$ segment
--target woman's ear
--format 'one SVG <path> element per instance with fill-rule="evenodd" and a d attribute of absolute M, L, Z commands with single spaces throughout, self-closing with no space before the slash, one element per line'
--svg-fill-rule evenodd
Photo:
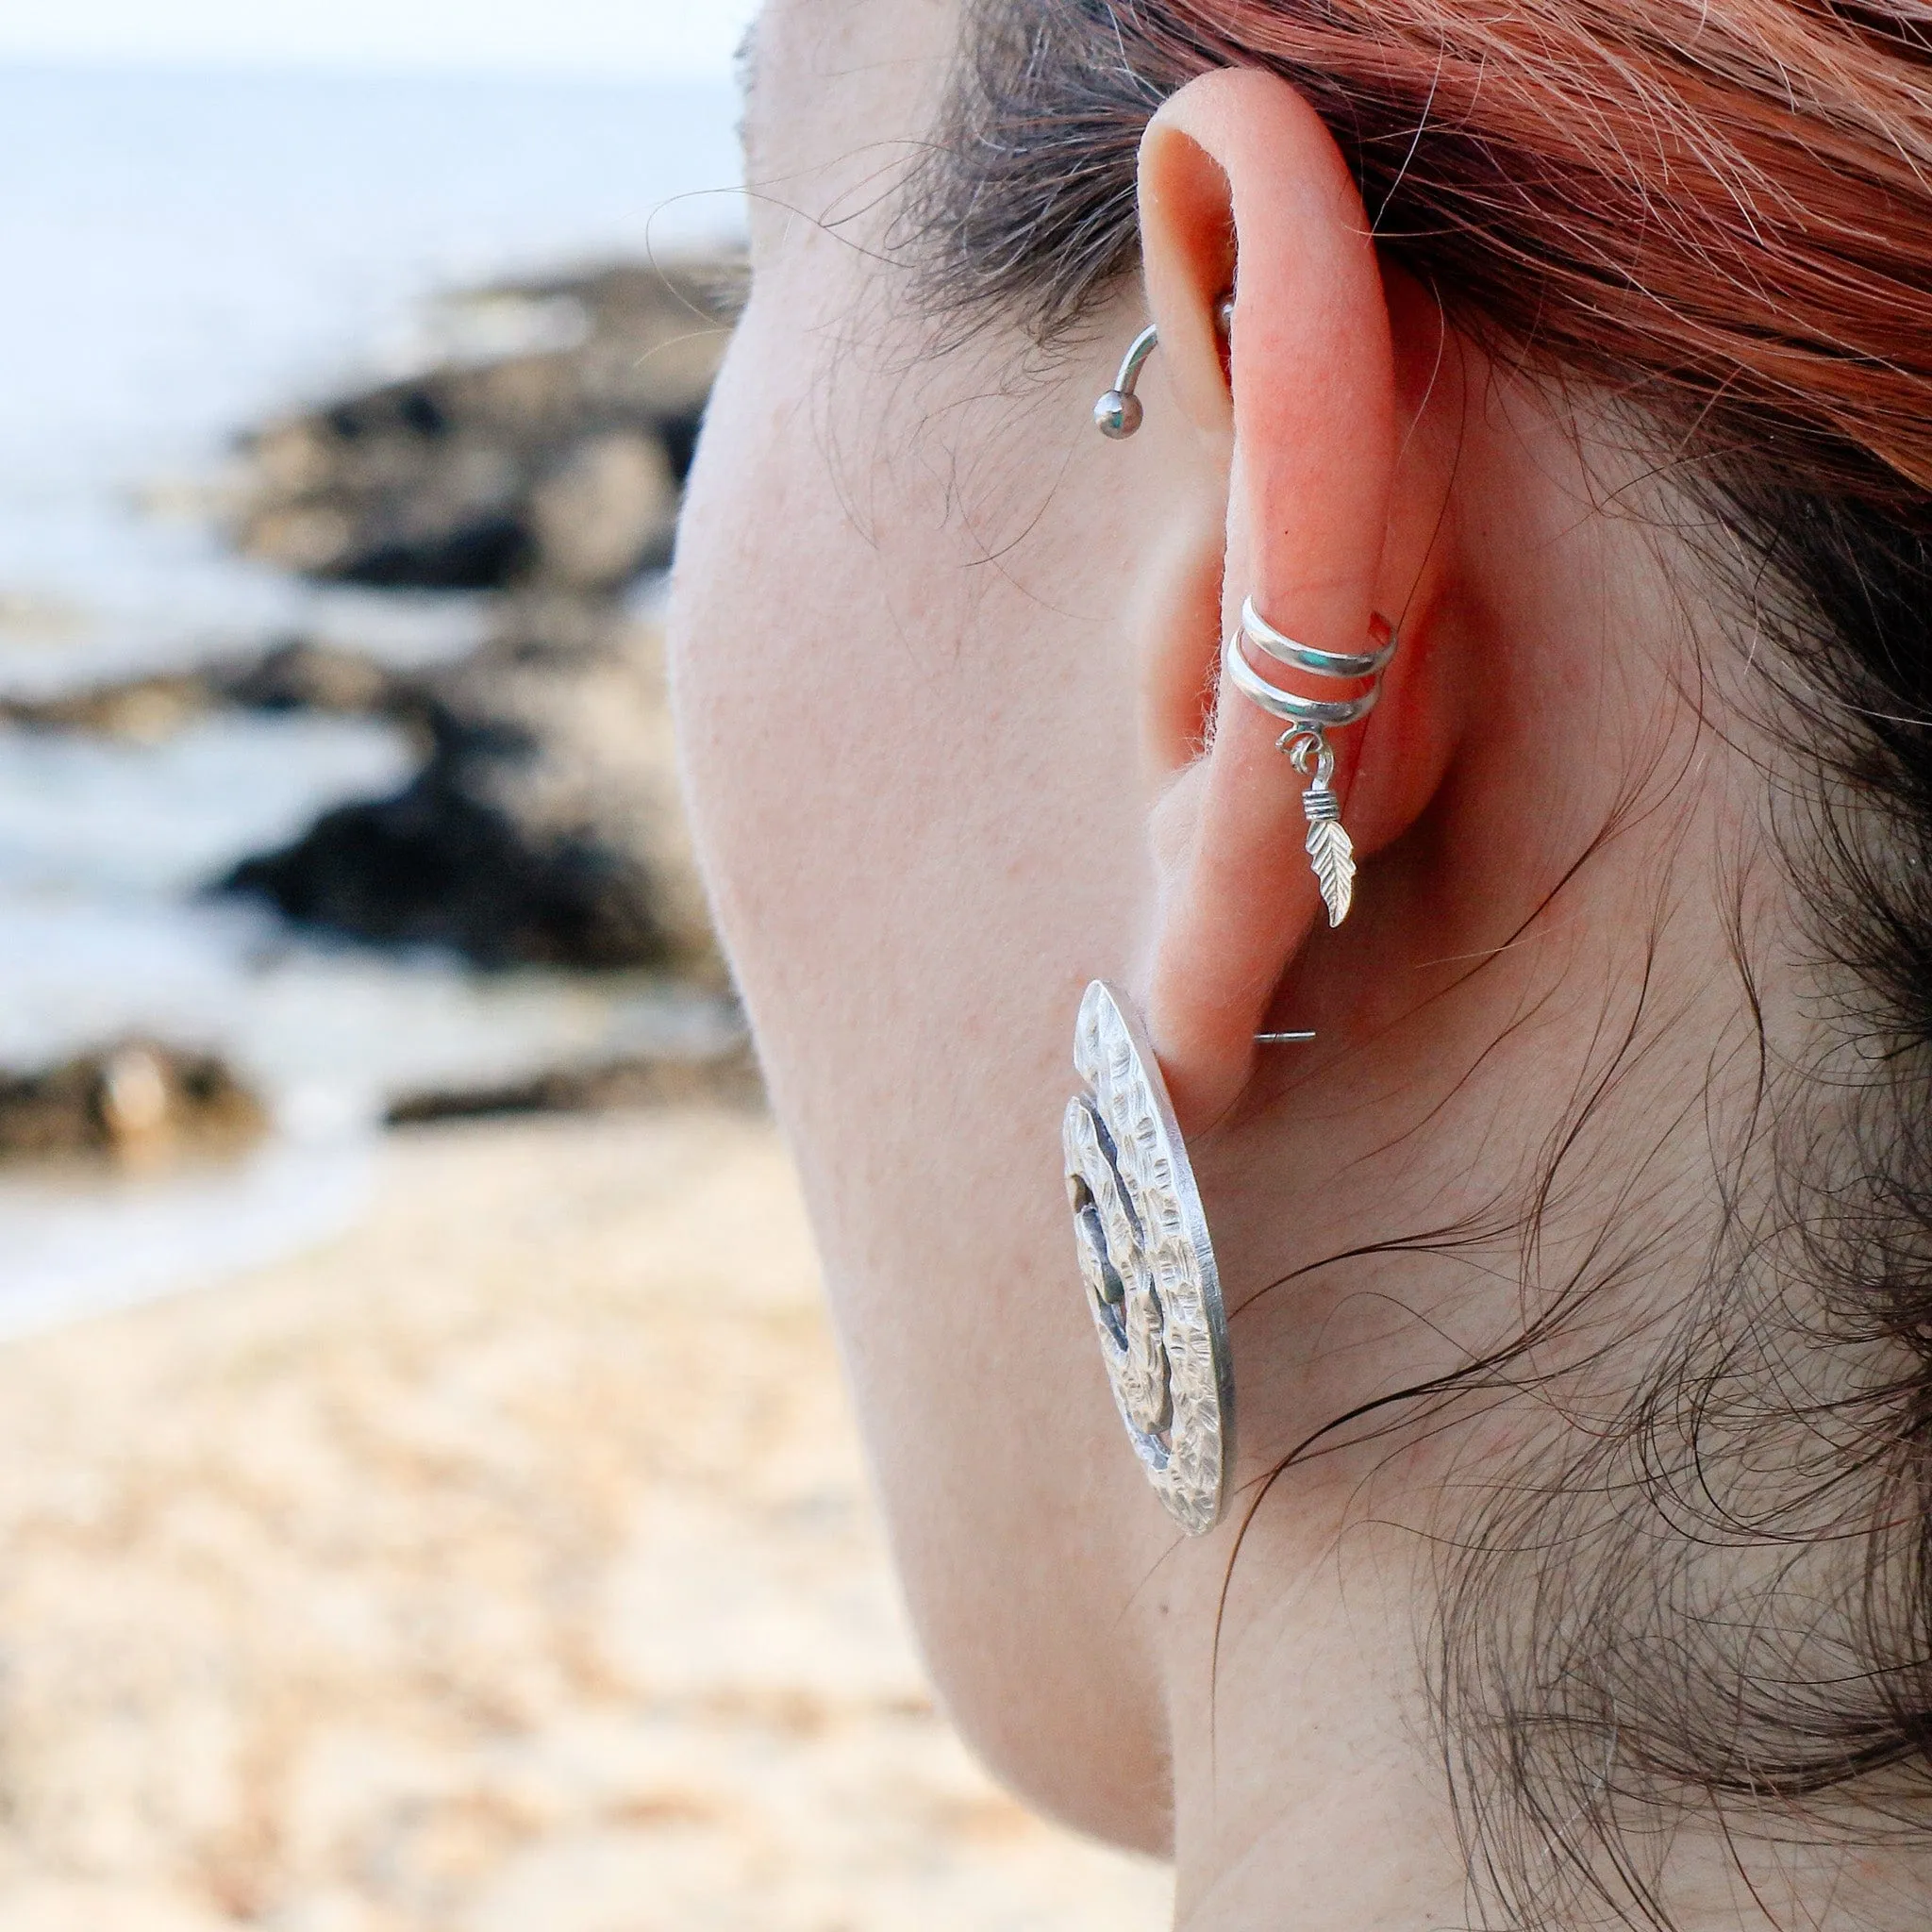
<path fill-rule="evenodd" d="M 1306 852 L 1305 782 L 1277 747 L 1284 726 L 1234 691 L 1221 691 L 1204 741 L 1201 697 L 1245 597 L 1277 628 L 1321 650 L 1362 652 L 1378 614 L 1403 625 L 1404 639 L 1374 718 L 1331 735 L 1344 822 L 1364 858 L 1400 834 L 1423 809 L 1448 758 L 1449 723 L 1419 666 L 1428 613 L 1430 547 L 1447 495 L 1439 438 L 1410 435 L 1426 395 L 1443 400 L 1426 367 L 1429 335 L 1440 364 L 1444 335 L 1439 315 L 1405 283 L 1392 308 L 1360 197 L 1325 126 L 1291 86 L 1258 71 L 1204 75 L 1164 104 L 1142 140 L 1140 188 L 1145 273 L 1170 394 L 1200 435 L 1225 448 L 1225 527 L 1177 546 L 1143 668 L 1143 709 L 1167 787 L 1154 812 L 1159 890 L 1148 1024 L 1183 1124 L 1195 1130 L 1223 1116 L 1252 1074 L 1256 1038 L 1290 966 L 1316 933 L 1324 904 Z M 1337 694 L 1269 662 L 1268 680 L 1315 698 Z M 1232 288 L 1232 325 L 1224 335 L 1221 307 Z"/>

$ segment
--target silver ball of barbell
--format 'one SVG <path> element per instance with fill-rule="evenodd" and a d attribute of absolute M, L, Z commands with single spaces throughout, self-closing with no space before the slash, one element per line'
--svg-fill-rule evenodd
<path fill-rule="evenodd" d="M 1114 388 L 1105 393 L 1095 404 L 1093 413 L 1094 424 L 1105 437 L 1117 441 L 1131 437 L 1141 426 L 1144 417 L 1144 406 L 1136 394 Z"/>

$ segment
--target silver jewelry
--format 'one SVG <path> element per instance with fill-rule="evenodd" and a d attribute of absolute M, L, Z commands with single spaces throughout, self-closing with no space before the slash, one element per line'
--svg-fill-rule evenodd
<path fill-rule="evenodd" d="M 1377 617 L 1372 647 L 1361 654 L 1330 652 L 1297 642 L 1261 618 L 1250 597 L 1243 605 L 1240 627 L 1228 636 L 1223 650 L 1223 675 L 1242 694 L 1274 718 L 1291 726 L 1277 742 L 1297 772 L 1312 779 L 1302 799 L 1308 827 L 1306 846 L 1333 928 L 1342 923 L 1351 908 L 1357 866 L 1352 840 L 1341 823 L 1339 800 L 1332 786 L 1335 758 L 1326 734 L 1366 719 L 1379 701 L 1382 675 L 1394 656 L 1400 641 L 1385 621 Z M 1276 662 L 1313 675 L 1342 681 L 1371 680 L 1366 690 L 1348 699 L 1307 700 L 1279 688 L 1256 672 L 1241 647 L 1245 640 Z"/>
<path fill-rule="evenodd" d="M 1136 391 L 1144 364 L 1159 342 L 1158 325 L 1149 325 L 1135 338 L 1122 362 L 1113 387 L 1095 403 L 1092 419 L 1102 434 L 1110 440 L 1121 441 L 1134 436 L 1144 419 L 1144 408 Z M 1215 313 L 1216 331 L 1224 345 L 1231 340 L 1236 298 L 1229 293 L 1217 304 Z"/>
<path fill-rule="evenodd" d="M 1340 807 L 1331 785 L 1335 760 L 1325 734 L 1366 719 L 1379 700 L 1382 675 L 1397 652 L 1399 639 L 1384 619 L 1374 619 L 1374 642 L 1363 653 L 1340 653 L 1300 643 L 1263 619 L 1251 597 L 1244 601 L 1240 628 L 1224 641 L 1223 676 L 1267 713 L 1291 727 L 1278 741 L 1299 773 L 1313 778 L 1303 798 L 1308 827 L 1307 848 L 1333 926 L 1339 926 L 1351 909 L 1356 865 L 1352 841 L 1340 821 Z M 1095 425 L 1111 441 L 1132 438 L 1145 418 L 1137 391 L 1141 374 L 1160 341 L 1157 325 L 1138 333 L 1121 363 L 1114 385 L 1094 406 Z M 1243 640 L 1276 662 L 1314 676 L 1343 682 L 1370 681 L 1366 690 L 1342 700 L 1306 699 L 1274 685 L 1252 667 L 1241 647 Z M 1215 322 L 1223 343 L 1231 342 L 1236 299 L 1230 293 L 1216 306 Z"/>
<path fill-rule="evenodd" d="M 1096 402 L 1093 412 L 1094 423 L 1104 436 L 1119 441 L 1134 435 L 1144 419 L 1144 407 L 1136 392 L 1141 369 L 1158 343 L 1158 325 L 1149 325 L 1135 338 L 1122 362 L 1113 387 Z"/>
<path fill-rule="evenodd" d="M 1224 1514 L 1233 1467 L 1234 1392 L 1231 1356 L 1217 1269 L 1199 1193 L 1156 1056 L 1130 1002 L 1104 981 L 1088 987 L 1075 1026 L 1074 1065 L 1086 1088 L 1069 1103 L 1062 1126 L 1066 1179 L 1081 1270 L 1115 1401 L 1144 1472 L 1171 1515 L 1191 1535 L 1206 1534 Z"/>
<path fill-rule="evenodd" d="M 1244 603 L 1241 620 L 1244 638 L 1276 661 L 1322 676 L 1346 680 L 1369 677 L 1379 678 L 1395 655 L 1398 641 L 1386 621 L 1378 616 L 1372 619 L 1372 633 L 1381 641 L 1368 652 L 1357 654 L 1335 653 L 1305 645 L 1280 632 L 1260 616 L 1251 596 Z M 1374 703 L 1373 693 L 1367 702 L 1370 709 Z"/>

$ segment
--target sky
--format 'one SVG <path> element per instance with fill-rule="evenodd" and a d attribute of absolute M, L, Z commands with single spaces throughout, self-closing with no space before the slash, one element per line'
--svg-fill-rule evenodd
<path fill-rule="evenodd" d="M 722 79 L 759 0 L 0 0 L 0 61 L 316 67 L 362 71 L 519 73 L 611 78 Z"/>

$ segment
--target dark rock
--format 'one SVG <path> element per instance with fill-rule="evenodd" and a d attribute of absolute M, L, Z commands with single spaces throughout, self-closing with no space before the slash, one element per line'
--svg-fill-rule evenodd
<path fill-rule="evenodd" d="M 358 716 L 412 713 L 419 708 L 413 684 L 370 658 L 338 647 L 295 637 L 272 645 L 258 657 L 210 669 L 206 679 L 210 701 L 250 710 Z"/>
<path fill-rule="evenodd" d="M 525 519 L 512 508 L 473 514 L 473 506 L 439 500 L 443 493 L 428 486 L 414 491 L 375 528 L 365 525 L 353 535 L 361 547 L 338 569 L 325 558 L 319 568 L 306 567 L 299 553 L 283 559 L 291 568 L 375 589 L 489 590 L 526 578 L 536 574 L 537 551 Z M 284 526 L 281 540 L 311 545 L 321 533 L 317 525 L 305 520 Z"/>
<path fill-rule="evenodd" d="M 377 586 L 477 590 L 540 582 L 586 591 L 614 587 L 668 558 L 680 491 L 736 304 L 737 262 L 713 258 L 610 269 L 578 277 L 479 291 L 469 303 L 481 309 L 521 306 L 537 317 L 567 309 L 579 323 L 569 344 L 441 367 L 264 426 L 246 442 L 249 475 L 235 534 L 243 552 L 312 577 Z"/>
<path fill-rule="evenodd" d="M 472 1089 L 430 1091 L 397 1099 L 385 1117 L 391 1126 L 421 1125 L 447 1121 L 549 1113 L 575 1113 L 709 1102 L 752 1109 L 764 1105 L 764 1089 L 756 1060 L 747 1043 L 724 1055 L 699 1058 L 658 1058 L 624 1060 L 592 1067 L 554 1070 L 523 1081 Z"/>
<path fill-rule="evenodd" d="M 226 708 L 276 712 L 303 711 L 335 715 L 383 716 L 420 725 L 425 702 L 416 682 L 358 653 L 297 638 L 276 641 L 256 656 L 210 663 L 197 668 L 115 680 L 45 698 L 0 697 L 0 720 L 34 729 L 69 730 L 149 741 L 164 738 L 208 712 Z"/>
<path fill-rule="evenodd" d="M 212 700 L 206 675 L 196 672 L 150 675 L 117 681 L 45 698 L 0 698 L 0 720 L 30 728 L 84 732 L 150 743 L 164 739 L 210 708 Z"/>
<path fill-rule="evenodd" d="M 502 810 L 466 790 L 464 760 L 442 759 L 393 798 L 350 804 L 326 812 L 299 841 L 282 851 L 244 860 L 223 880 L 223 891 L 261 896 L 299 923 L 384 945 L 448 947 L 487 967 L 535 963 L 600 968 L 662 965 L 669 960 L 669 943 L 652 909 L 651 880 L 627 857 L 571 833 L 531 840 Z"/>
<path fill-rule="evenodd" d="M 668 565 L 681 492 L 663 442 L 634 429 L 612 429 L 582 439 L 545 466 L 530 490 L 524 521 L 534 558 L 547 580 L 574 588 L 591 590 L 621 584 L 643 570 Z"/>
<path fill-rule="evenodd" d="M 342 805 L 322 815 L 293 845 L 243 859 L 216 889 L 260 897 L 301 924 L 374 944 L 448 948 L 479 964 L 667 969 L 710 986 L 724 982 L 681 812 L 657 634 L 606 599 L 555 595 L 506 598 L 487 647 L 467 660 L 429 672 L 399 673 L 358 654 L 300 639 L 279 641 L 261 654 L 186 673 L 139 678 L 50 699 L 0 701 L 0 719 L 35 728 L 86 730 L 153 740 L 219 708 L 386 717 L 422 743 L 425 765 L 398 794 Z"/>
<path fill-rule="evenodd" d="M 180 1051 L 137 1038 L 37 1073 L 0 1074 L 0 1161 L 45 1160 L 84 1156 L 142 1163 L 173 1156 L 237 1153 L 261 1138 L 268 1126 L 267 1111 L 223 1060 L 213 1056 Z"/>
<path fill-rule="evenodd" d="M 448 948 L 480 964 L 662 969 L 714 987 L 724 981 L 684 825 L 657 635 L 624 615 L 618 587 L 668 558 L 677 499 L 734 308 L 737 264 L 716 259 L 624 268 L 471 296 L 471 346 L 428 373 L 275 423 L 256 435 L 238 539 L 254 555 L 315 576 L 381 585 L 483 588 L 503 591 L 490 644 L 458 666 L 409 674 L 301 639 L 281 641 L 258 656 L 49 700 L 0 704 L 0 716 L 25 724 L 158 737 L 215 707 L 383 716 L 408 727 L 424 746 L 425 766 L 400 792 L 336 806 L 290 846 L 247 857 L 215 889 L 258 896 L 301 924 L 375 944 Z M 547 340 L 531 347 L 532 317 Z"/>
<path fill-rule="evenodd" d="M 433 747 L 424 771 L 400 793 L 332 808 L 291 846 L 243 860 L 218 889 L 263 897 L 291 920 L 371 943 L 447 947 L 480 964 L 668 969 L 714 984 L 723 981 L 678 800 L 658 635 L 606 604 L 553 599 L 508 606 L 491 646 L 465 662 L 412 682 L 408 697 Z"/>

